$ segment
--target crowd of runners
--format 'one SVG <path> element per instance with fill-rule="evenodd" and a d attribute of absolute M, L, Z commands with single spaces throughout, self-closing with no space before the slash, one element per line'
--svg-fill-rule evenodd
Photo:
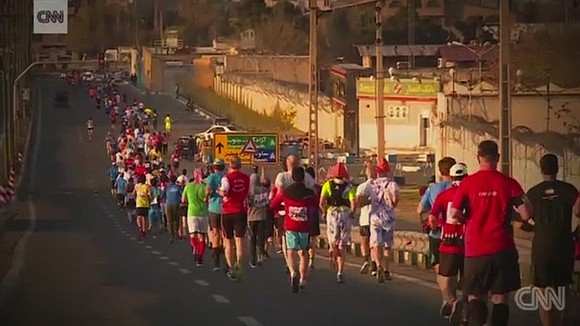
<path fill-rule="evenodd" d="M 167 114 L 164 131 L 159 131 L 142 103 L 131 102 L 111 88 L 104 87 L 102 96 L 107 115 L 124 105 L 121 122 L 111 119 L 111 129 L 105 140 L 105 148 L 111 164 L 107 172 L 110 181 L 111 195 L 127 214 L 128 222 L 134 224 L 140 241 L 163 236 L 170 242 L 187 241 L 193 261 L 199 267 L 211 256 L 213 271 L 223 271 L 230 280 L 241 280 L 245 252 L 249 253 L 249 268 L 258 268 L 275 253 L 284 255 L 292 292 L 305 291 L 308 273 L 314 270 L 314 245 L 320 233 L 320 223 L 325 220 L 330 257 L 338 283 L 344 283 L 345 249 L 351 243 L 352 221 L 358 215 L 364 264 L 359 272 L 370 273 L 380 283 L 391 280 L 387 257 L 394 245 L 395 211 L 400 199 L 399 187 L 393 179 L 388 162 L 384 159 L 366 164 L 367 181 L 359 185 L 351 183 L 346 163 L 337 163 L 328 170 L 323 182 L 318 182 L 313 168 L 300 166 L 300 158 L 292 155 L 287 158 L 285 169 L 279 173 L 273 183 L 254 166 L 250 175 L 243 172 L 241 158 L 216 159 L 189 171 L 179 169 L 178 147 L 169 151 L 171 119 Z M 511 221 L 518 220 L 529 226 L 528 221 L 533 219 L 536 232 L 533 245 L 534 284 L 540 288 L 570 286 L 574 257 L 572 215 L 580 217 L 580 200 L 575 186 L 555 179 L 558 172 L 558 158 L 550 154 L 543 157 L 540 166 L 545 181 L 525 193 L 517 181 L 497 171 L 499 152 L 496 142 L 484 141 L 479 144 L 477 155 L 480 166 L 476 173 L 468 175 L 466 165 L 446 156 L 438 162 L 441 181 L 430 185 L 421 198 L 417 213 L 427 216 L 424 230 L 429 233 L 431 257 L 443 298 L 441 316 L 456 325 L 485 325 L 488 319 L 488 298 L 492 303 L 490 325 L 507 325 L 509 316 L 508 294 L 520 288 L 520 274 Z M 561 317 L 555 310 L 541 313 L 543 325 L 561 325 Z M 91 139 L 94 126 L 90 118 L 86 125 Z"/>

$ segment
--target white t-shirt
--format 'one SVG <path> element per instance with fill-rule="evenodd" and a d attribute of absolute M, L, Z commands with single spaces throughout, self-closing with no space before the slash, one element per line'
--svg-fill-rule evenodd
<path fill-rule="evenodd" d="M 292 173 L 288 171 L 286 172 L 282 172 L 277 175 L 274 183 L 275 187 L 284 189 L 291 185 L 293 182 L 292 177 Z M 305 174 L 305 178 L 304 182 L 306 187 L 310 189 L 315 190 L 315 181 L 310 174 L 306 173 Z"/>
<path fill-rule="evenodd" d="M 188 177 L 184 175 L 180 175 L 177 179 L 177 183 L 185 183 L 189 182 Z"/>
<path fill-rule="evenodd" d="M 358 186 L 356 192 L 356 197 L 360 197 L 367 198 L 371 197 L 371 191 L 370 182 L 373 180 L 367 180 Z M 370 204 L 360 208 L 360 212 L 359 223 L 360 226 L 368 226 L 370 223 L 370 218 L 371 206 Z"/>

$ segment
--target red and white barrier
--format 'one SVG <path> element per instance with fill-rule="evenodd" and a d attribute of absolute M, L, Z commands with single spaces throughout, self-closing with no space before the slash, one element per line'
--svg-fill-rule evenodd
<path fill-rule="evenodd" d="M 2 186 L 0 186 L 0 208 L 9 204 L 11 200 L 10 196 L 9 196 L 6 188 Z"/>

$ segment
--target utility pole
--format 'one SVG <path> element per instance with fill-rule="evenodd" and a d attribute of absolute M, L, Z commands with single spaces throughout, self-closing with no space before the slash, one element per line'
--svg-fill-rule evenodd
<path fill-rule="evenodd" d="M 318 95 L 319 91 L 318 70 L 318 66 L 317 62 L 318 58 L 317 50 L 318 40 L 317 34 L 318 18 L 318 8 L 316 0 L 309 0 L 309 65 L 310 69 L 309 88 L 309 144 L 309 165 L 313 166 L 316 172 L 318 169 L 319 145 L 318 130 Z"/>
<path fill-rule="evenodd" d="M 409 50 L 415 43 L 415 36 L 416 24 L 415 20 L 416 10 L 416 5 L 415 0 L 409 0 L 408 3 L 408 13 L 407 11 L 408 17 L 408 42 Z M 414 68 L 415 62 L 414 52 L 410 50 L 408 58 L 408 62 L 409 68 Z"/>
<path fill-rule="evenodd" d="M 382 1 L 377 1 L 375 6 L 376 12 L 376 39 L 375 43 L 376 53 L 376 90 L 375 99 L 377 131 L 377 152 L 379 163 L 385 156 L 385 124 L 384 101 L 384 70 L 383 63 L 384 55 L 383 57 L 382 20 Z"/>
<path fill-rule="evenodd" d="M 550 132 L 550 123 L 552 106 L 551 105 L 552 96 L 551 93 L 551 73 L 549 69 L 546 72 L 546 100 L 547 104 L 546 113 L 546 132 Z"/>
<path fill-rule="evenodd" d="M 509 1 L 500 1 L 500 60 L 499 71 L 500 79 L 500 102 L 499 133 L 501 167 L 501 171 L 506 175 L 511 176 L 511 160 L 512 156 L 511 145 L 511 89 L 509 65 L 510 55 L 510 29 L 511 29 Z"/>

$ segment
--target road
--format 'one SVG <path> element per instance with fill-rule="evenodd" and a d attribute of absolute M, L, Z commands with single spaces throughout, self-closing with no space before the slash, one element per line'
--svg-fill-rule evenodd
<path fill-rule="evenodd" d="M 257 270 L 245 269 L 243 282 L 231 282 L 221 273 L 212 272 L 210 267 L 194 268 L 188 246 L 181 242 L 170 245 L 165 237 L 138 242 L 135 237 L 136 233 L 110 198 L 105 172 L 109 163 L 105 157 L 103 141 L 109 123 L 104 116 L 95 112 L 86 95 L 80 89 L 69 89 L 72 106 L 69 110 L 52 108 L 53 91 L 67 88 L 62 81 L 43 82 L 38 98 L 41 109 L 36 128 L 37 132 L 23 183 L 21 216 L 6 226 L 8 232 L 26 232 L 16 251 L 9 277 L 2 280 L 2 293 L 11 290 L 0 304 L 0 325 L 177 325 L 199 321 L 209 325 L 295 325 L 299 323 L 326 325 L 378 324 L 445 325 L 437 319 L 441 296 L 434 288 L 413 281 L 412 274 L 383 285 L 376 284 L 373 279 L 361 276 L 354 267 L 347 268 L 347 284 L 337 285 L 326 260 L 317 260 L 318 268 L 310 277 L 307 294 L 291 294 L 281 258 L 276 257 Z M 177 119 L 176 129 L 201 130 L 207 122 L 201 118 L 182 112 L 180 107 L 167 98 L 147 96 L 143 99 L 163 113 L 168 112 Z M 87 141 L 84 123 L 88 116 L 94 116 L 96 129 L 95 141 Z M 513 311 L 514 325 L 536 325 L 520 313 Z"/>

